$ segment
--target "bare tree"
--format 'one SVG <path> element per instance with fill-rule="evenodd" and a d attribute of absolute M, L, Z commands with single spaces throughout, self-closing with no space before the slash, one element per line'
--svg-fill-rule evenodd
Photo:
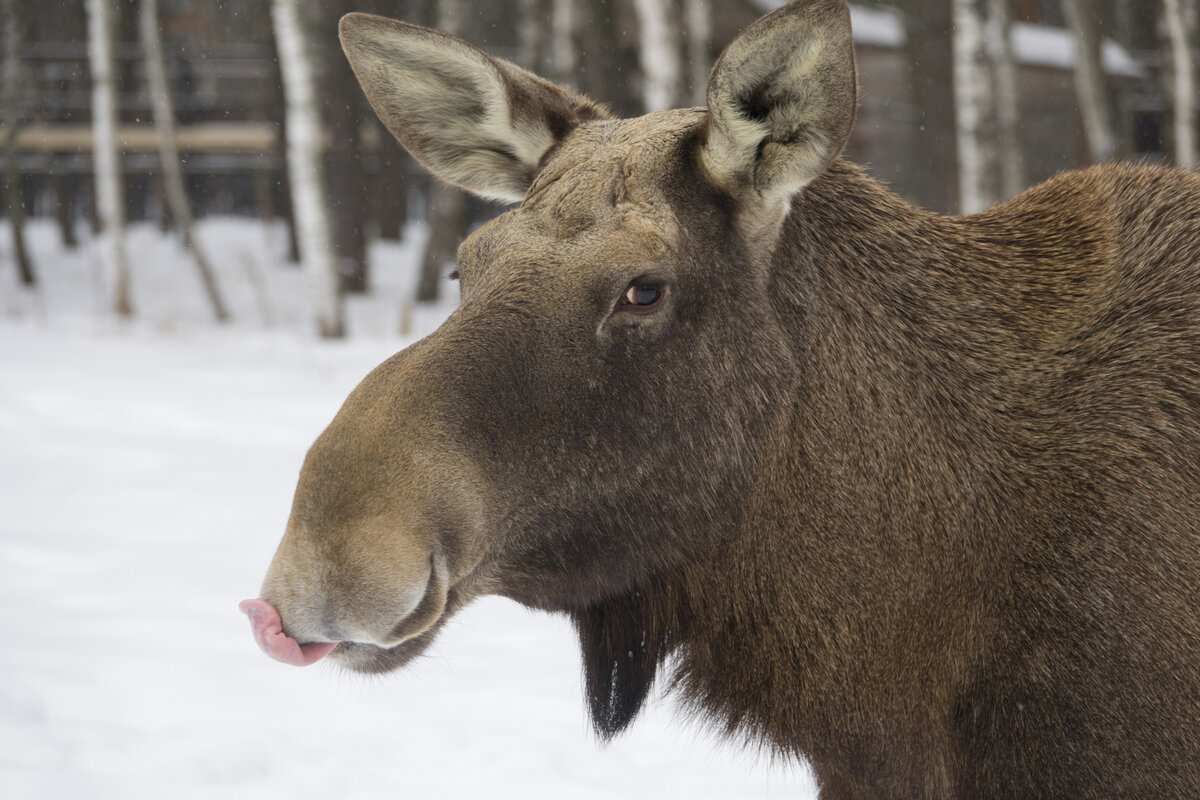
<path fill-rule="evenodd" d="M 271 61 L 272 67 L 271 90 L 264 98 L 267 119 L 279 120 L 278 137 L 276 144 L 277 151 L 284 164 L 279 177 L 281 191 L 279 198 L 279 211 L 286 221 L 287 245 L 287 260 L 294 265 L 300 263 L 299 238 L 294 208 L 290 172 L 291 167 L 287 157 L 289 147 L 288 122 L 286 92 L 284 90 L 278 42 L 276 36 L 272 35 L 269 40 L 272 56 Z"/>
<path fill-rule="evenodd" d="M 93 148 L 96 191 L 95 211 L 99 225 L 99 242 L 102 265 L 111 291 L 114 312 L 123 317 L 130 317 L 133 311 L 128 268 L 124 244 L 124 192 L 120 153 L 118 147 L 118 108 L 113 54 L 114 10 L 112 0 L 86 0 L 89 29 L 89 57 L 92 79 Z"/>
<path fill-rule="evenodd" d="M 329 209 L 341 288 L 345 292 L 366 292 L 369 282 L 365 224 L 367 219 L 366 176 L 363 166 L 360 136 L 363 119 L 361 92 L 353 72 L 341 49 L 337 36 L 337 22 L 344 14 L 357 9 L 360 3 L 347 0 L 327 0 L 311 5 L 320 11 L 315 18 L 319 21 L 314 38 L 314 54 L 320 67 L 320 88 L 328 101 L 323 104 L 324 121 L 329 131 L 329 144 L 326 153 L 326 180 L 331 204 Z"/>
<path fill-rule="evenodd" d="M 441 283 L 448 267 L 454 262 L 458 245 L 468 231 L 468 201 L 464 191 L 433 181 L 429 191 L 429 223 L 430 231 L 423 256 L 416 294 L 417 303 L 435 303 L 440 296 Z M 465 0 L 438 0 L 436 15 L 436 27 L 448 33 L 471 38 L 467 28 L 471 17 Z"/>
<path fill-rule="evenodd" d="M 994 93 L 996 120 L 996 133 L 1000 166 L 1000 195 L 1004 198 L 1013 197 L 1025 188 L 1026 174 L 1024 151 L 1021 136 L 1018 68 L 1013 45 L 1011 0 L 987 0 L 987 39 L 994 83 Z"/>
<path fill-rule="evenodd" d="M 166 198 L 171 214 L 179 228 L 184 245 L 193 259 L 215 317 L 219 321 L 226 321 L 229 316 L 217 285 L 214 274 L 202 247 L 195 235 L 192 209 L 186 193 L 176 139 L 175 116 L 166 74 L 157 9 L 157 0 L 142 0 L 139 22 L 150 96 L 157 132 L 159 155 Z"/>
<path fill-rule="evenodd" d="M 309 5 L 303 0 L 272 0 L 272 16 L 287 106 L 289 171 L 302 261 L 308 276 L 319 335 L 328 339 L 344 336 L 345 326 L 336 255 L 333 245 L 328 196 L 323 171 L 322 127 L 316 93 L 317 86 L 309 34 L 302 10 Z"/>
<path fill-rule="evenodd" d="M 712 64 L 712 0 L 683 0 L 686 36 L 686 53 L 685 60 L 688 67 L 688 90 L 686 96 L 681 98 L 682 102 L 697 106 L 704 106 L 706 102 L 707 77 Z"/>
<path fill-rule="evenodd" d="M 574 86 L 590 97 L 601 99 L 619 116 L 635 116 L 644 110 L 640 82 L 629 79 L 629 64 L 640 63 L 635 18 L 631 26 L 625 15 L 628 9 L 626 0 L 574 0 L 573 7 L 578 16 L 573 22 L 577 29 Z"/>
<path fill-rule="evenodd" d="M 550 71 L 551 61 L 553 10 L 550 0 L 516 0 L 515 10 L 518 15 L 518 63 L 537 74 L 548 75 Z"/>
<path fill-rule="evenodd" d="M 671 0 L 634 0 L 633 6 L 639 22 L 639 61 L 642 72 L 642 100 L 644 110 L 648 112 L 672 108 L 680 104 L 680 91 L 683 73 L 678 28 L 673 19 Z"/>
<path fill-rule="evenodd" d="M 20 58 L 25 22 L 21 0 L 3 0 L 0 11 L 6 23 L 4 39 L 5 55 L 3 66 L 3 112 L 6 135 L 4 159 L 5 193 L 6 206 L 12 231 L 14 257 L 22 285 L 32 286 L 36 285 L 36 275 L 26 245 L 24 231 L 25 217 L 21 186 L 18 139 L 23 122 L 21 104 L 21 65 Z"/>
<path fill-rule="evenodd" d="M 1170 45 L 1172 66 L 1173 134 L 1176 163 L 1181 167 L 1194 168 L 1197 164 L 1196 119 L 1196 91 L 1195 70 L 1189 33 L 1190 29 L 1182 0 L 1164 0 L 1164 21 Z"/>
<path fill-rule="evenodd" d="M 954 77 L 961 212 L 973 213 L 994 205 L 998 198 L 995 168 L 998 159 L 995 131 L 995 101 L 992 85 L 991 65 L 986 42 L 986 0 L 953 0 L 955 30 L 954 47 Z"/>
<path fill-rule="evenodd" d="M 422 177 L 409 168 L 410 157 L 381 124 L 367 123 L 373 126 L 374 136 L 379 140 L 377 167 L 370 179 L 370 200 L 373 204 L 372 215 L 377 223 L 376 235 L 382 240 L 401 241 L 404 236 L 404 226 L 410 214 L 409 198 L 414 186 Z"/>
<path fill-rule="evenodd" d="M 1113 159 L 1117 152 L 1117 138 L 1109 108 L 1101 59 L 1101 36 L 1094 3 L 1089 0 L 1062 0 L 1063 11 L 1076 40 L 1075 83 L 1090 160 L 1098 164 Z"/>
<path fill-rule="evenodd" d="M 953 19 L 951 4 L 941 0 L 897 0 L 905 16 L 906 42 L 905 51 L 913 109 L 913 150 L 908 182 L 918 203 L 934 211 L 951 213 L 959 209 L 957 142 L 954 94 Z"/>
<path fill-rule="evenodd" d="M 550 75 L 553 79 L 562 83 L 571 83 L 577 70 L 580 14 L 578 7 L 578 0 L 551 0 L 551 68 Z"/>

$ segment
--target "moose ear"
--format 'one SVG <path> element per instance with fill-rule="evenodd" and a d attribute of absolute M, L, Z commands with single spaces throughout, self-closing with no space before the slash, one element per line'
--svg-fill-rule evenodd
<path fill-rule="evenodd" d="M 437 176 L 481 196 L 517 202 L 524 197 L 543 154 L 581 122 L 607 116 L 599 106 L 445 33 L 368 14 L 350 13 L 341 19 L 339 29 L 341 44 L 366 95 L 381 120 L 408 151 Z"/>
<path fill-rule="evenodd" d="M 768 203 L 786 205 L 790 197 L 822 173 L 837 156 L 849 134 L 855 116 L 856 76 L 849 11 L 846 0 L 796 0 L 753 23 L 725 49 L 710 74 L 707 95 L 710 114 L 708 136 L 702 155 L 705 166 L 718 183 L 733 191 L 749 186 Z"/>

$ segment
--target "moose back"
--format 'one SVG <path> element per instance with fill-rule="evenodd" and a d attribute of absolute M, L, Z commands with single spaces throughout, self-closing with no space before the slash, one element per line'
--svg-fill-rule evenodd
<path fill-rule="evenodd" d="M 355 671 L 389 672 L 425 651 L 451 615 L 486 593 L 569 615 L 580 633 L 592 722 L 607 737 L 631 723 L 662 665 L 677 697 L 730 735 L 812 762 L 824 797 L 1197 798 L 1200 786 L 1200 178 L 1182 171 L 1111 165 L 1063 175 L 985 213 L 954 219 L 910 207 L 838 155 L 854 121 L 856 82 L 848 9 L 842 0 L 798 0 L 754 23 L 726 49 L 711 73 L 706 107 L 615 120 L 600 106 L 440 32 L 358 13 L 341 21 L 342 42 L 369 100 L 392 133 L 437 176 L 477 194 L 520 204 L 471 236 L 460 249 L 461 305 L 436 332 L 380 365 L 354 391 L 305 458 L 290 518 L 258 599 L 244 602 L 260 646 L 280 660 L 304 665 L 325 656 Z"/>

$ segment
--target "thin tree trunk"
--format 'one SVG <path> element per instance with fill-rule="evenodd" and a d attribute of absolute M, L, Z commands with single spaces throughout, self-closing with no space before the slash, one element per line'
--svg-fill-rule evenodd
<path fill-rule="evenodd" d="M 1175 159 L 1178 166 L 1191 169 L 1197 165 L 1196 109 L 1196 91 L 1195 70 L 1185 9 L 1182 0 L 1164 0 L 1164 19 L 1169 40 L 1172 60 L 1172 76 L 1173 119 Z"/>
<path fill-rule="evenodd" d="M 435 182 L 430 185 L 430 231 L 423 258 L 416 296 L 417 303 L 433 303 L 439 299 L 442 279 L 447 270 L 455 261 L 458 245 L 466 235 L 469 221 L 466 194 L 460 189 Z"/>
<path fill-rule="evenodd" d="M 273 88 L 277 90 L 270 92 L 266 99 L 269 118 L 278 120 L 278 129 L 277 150 L 282 163 L 277 173 L 280 190 L 279 201 L 279 212 L 286 222 L 286 259 L 291 264 L 300 264 L 299 238 L 293 200 L 292 182 L 290 177 L 288 119 L 286 95 L 284 89 L 279 48 L 276 36 L 272 36 L 270 40 L 273 58 Z"/>
<path fill-rule="evenodd" d="M 158 21 L 157 0 L 142 0 L 139 21 L 150 95 L 157 133 L 163 188 L 167 206 L 180 230 L 183 242 L 192 257 L 216 319 L 222 322 L 228 320 L 229 316 L 217 285 L 214 273 L 194 232 L 193 215 L 186 193 L 176 139 L 175 118 L 167 81 Z"/>
<path fill-rule="evenodd" d="M 577 85 L 578 53 L 578 42 L 580 15 L 576 0 L 552 0 L 551 15 L 551 65 L 550 76 L 560 83 Z"/>
<path fill-rule="evenodd" d="M 171 211 L 169 202 L 166 198 L 166 190 L 160 162 L 160 170 L 149 174 L 148 178 L 151 185 L 151 194 L 158 213 L 159 231 L 164 236 L 170 233 L 175 221 Z"/>
<path fill-rule="evenodd" d="M 440 296 L 441 282 L 447 266 L 454 262 L 458 243 L 465 237 L 468 227 L 467 198 L 462 190 L 435 182 L 430 185 L 428 195 L 429 205 L 428 222 L 430 230 L 422 260 L 416 293 L 416 303 L 434 303 Z M 462 0 L 438 0 L 436 27 L 454 35 L 466 34 L 464 27 L 468 20 L 467 11 Z"/>
<path fill-rule="evenodd" d="M 20 0 L 3 0 L 0 9 L 6 23 L 4 39 L 5 55 L 3 66 L 3 109 L 6 138 L 4 158 L 5 198 L 13 240 L 13 250 L 19 276 L 23 285 L 31 287 L 37 284 L 35 271 L 26 246 L 24 231 L 25 216 L 22 193 L 18 143 L 19 130 L 22 125 L 20 102 L 20 87 L 21 83 L 20 56 L 24 27 L 23 11 Z"/>
<path fill-rule="evenodd" d="M 953 0 L 955 29 L 954 44 L 954 79 L 957 128 L 960 204 L 962 213 L 972 213 L 986 209 L 997 202 L 994 177 L 996 158 L 994 110 L 990 61 L 987 55 L 984 0 Z"/>
<path fill-rule="evenodd" d="M 1010 0 L 988 0 L 988 13 L 987 36 L 995 81 L 996 130 L 1000 164 L 1000 195 L 1004 198 L 1013 197 L 1025 188 L 1026 176 L 1024 149 L 1021 136 L 1018 68 L 1013 47 L 1012 20 Z"/>
<path fill-rule="evenodd" d="M 688 90 L 686 98 L 680 98 L 694 106 L 706 106 L 707 77 L 712 65 L 711 41 L 712 37 L 712 0 L 684 0 L 684 7 L 687 36 L 685 57 L 688 71 Z"/>
<path fill-rule="evenodd" d="M 682 69 L 677 25 L 672 19 L 672 5 L 670 0 L 634 0 L 633 7 L 639 21 L 639 61 L 642 73 L 642 100 L 644 111 L 651 112 L 675 107 L 679 104 L 679 90 L 682 83 Z"/>
<path fill-rule="evenodd" d="M 549 72 L 550 62 L 549 52 L 553 44 L 553 37 L 551 31 L 553 19 L 551 0 L 518 0 L 517 6 L 518 20 L 518 64 L 538 74 L 544 75 Z"/>
<path fill-rule="evenodd" d="M 1101 44 L 1098 21 L 1095 12 L 1094 4 L 1088 0 L 1063 0 L 1063 10 L 1069 26 L 1074 33 L 1076 44 L 1075 84 L 1090 160 L 1096 164 L 1111 160 L 1117 155 L 1117 139 L 1108 106 L 1101 60 Z"/>
<path fill-rule="evenodd" d="M 95 186 L 95 208 L 99 226 L 99 244 L 102 264 L 111 293 L 114 312 L 123 317 L 131 317 L 133 312 L 128 268 L 124 243 L 124 186 L 117 137 L 117 103 L 113 54 L 114 14 L 112 0 L 87 0 L 89 31 L 89 58 L 92 75 L 92 98 Z"/>
<path fill-rule="evenodd" d="M 266 226 L 272 226 L 276 220 L 277 214 L 271 191 L 271 174 L 265 169 L 255 169 L 253 173 L 253 190 L 256 211 L 261 222 Z"/>
<path fill-rule="evenodd" d="M 1134 49 L 1134 27 L 1136 23 L 1137 13 L 1134 8 L 1135 3 L 1145 2 L 1143 0 L 1114 0 L 1113 7 L 1113 38 L 1128 49 Z"/>
<path fill-rule="evenodd" d="M 953 20 L 951 5 L 943 0 L 902 0 L 899 4 L 904 11 L 906 36 L 905 52 L 914 111 L 912 126 L 913 156 L 908 177 L 916 202 L 933 211 L 952 213 L 959 209 L 957 138 L 954 95 Z"/>
<path fill-rule="evenodd" d="M 285 222 L 286 244 L 286 260 L 293 265 L 300 265 L 301 259 L 296 217 L 293 200 L 293 193 L 287 154 L 288 150 L 286 133 L 281 130 L 281 146 L 284 165 L 279 171 L 280 197 L 280 213 Z"/>
<path fill-rule="evenodd" d="M 412 177 L 406 167 L 406 160 L 409 156 L 382 126 L 376 123 L 380 140 L 378 168 L 374 177 L 374 186 L 372 193 L 375 199 L 375 215 L 378 225 L 377 235 L 381 240 L 402 241 L 404 233 L 404 228 L 409 216 L 409 199 Z"/>
<path fill-rule="evenodd" d="M 624 9 L 623 0 L 576 0 L 573 6 L 578 18 L 574 21 L 578 31 L 575 80 L 573 85 L 589 96 L 602 99 L 620 116 L 636 115 L 644 110 L 644 102 L 636 81 L 630 79 L 628 64 L 638 60 L 636 46 L 629 53 L 629 43 L 636 45 L 636 38 L 626 30 L 621 15 Z"/>
<path fill-rule="evenodd" d="M 77 202 L 78 180 L 77 176 L 63 173 L 54 163 L 60 159 L 59 154 L 52 154 L 51 187 L 54 200 L 55 215 L 60 231 L 63 247 L 74 250 L 79 245 L 75 230 L 75 221 Z"/>
<path fill-rule="evenodd" d="M 436 27 L 441 30 L 452 35 L 461 36 L 467 33 L 466 27 L 469 20 L 470 8 L 470 0 L 436 0 Z"/>
<path fill-rule="evenodd" d="M 313 59 L 303 16 L 304 0 L 272 0 L 272 17 L 279 55 L 287 108 L 288 132 L 288 160 L 301 256 L 309 281 L 318 331 L 324 338 L 339 338 L 345 335 L 345 323 L 325 185 L 323 174 L 322 131 L 316 96 L 316 84 Z"/>
<path fill-rule="evenodd" d="M 313 6 L 321 9 L 318 29 L 327 34 L 314 41 L 314 50 L 322 77 L 318 85 L 325 96 L 338 99 L 324 106 L 325 122 L 330 134 L 329 146 L 326 152 L 326 180 L 331 204 L 329 208 L 340 283 L 343 292 L 365 293 L 369 284 L 369 270 L 364 226 L 367 218 L 366 175 L 363 168 L 359 137 L 362 117 L 358 82 L 336 38 L 338 19 L 356 7 L 347 0 L 326 0 Z"/>

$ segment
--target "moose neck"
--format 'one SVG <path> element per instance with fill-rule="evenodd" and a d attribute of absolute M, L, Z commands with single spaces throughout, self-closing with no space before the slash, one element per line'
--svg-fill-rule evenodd
<path fill-rule="evenodd" d="M 790 337 L 801 377 L 790 409 L 780 409 L 779 428 L 736 532 L 708 559 L 696 560 L 641 591 L 575 617 L 584 645 L 594 716 L 601 733 L 615 733 L 635 714 L 661 660 L 674 653 L 674 687 L 689 706 L 705 711 L 729 732 L 749 734 L 775 750 L 810 756 L 826 780 L 852 761 L 855 775 L 878 771 L 882 785 L 945 789 L 954 769 L 934 758 L 910 774 L 892 775 L 888 751 L 901 748 L 920 764 L 920 753 L 946 753 L 953 709 L 974 661 L 991 643 L 1006 581 L 995 579 L 1013 561 L 1012 545 L 995 533 L 1019 512 L 1018 492 L 995 486 L 997 474 L 1020 475 L 1022 390 L 1039 374 L 1039 332 L 1023 327 L 1012 305 L 987 308 L 989 297 L 1015 288 L 996 285 L 995 263 L 951 261 L 934 241 L 957 241 L 960 255 L 971 252 L 971 223 L 915 210 L 852 166 L 841 161 L 796 200 L 775 257 L 773 300 Z"/>
<path fill-rule="evenodd" d="M 774 747 L 801 749 L 819 764 L 824 755 L 865 759 L 886 770 L 888 748 L 937 752 L 955 698 L 932 694 L 962 684 L 973 654 L 981 652 L 990 634 L 993 599 L 980 592 L 985 572 L 1002 568 L 1008 557 L 972 523 L 986 495 L 977 493 L 998 458 L 985 431 L 995 430 L 996 382 L 979 376 L 1009 374 L 1011 357 L 970 333 L 971 320 L 953 311 L 972 287 L 950 285 L 954 267 L 931 243 L 960 223 L 914 209 L 845 162 L 837 164 L 797 199 L 775 257 L 775 304 L 792 340 L 801 379 L 775 450 L 768 456 L 738 532 L 726 551 L 689 577 L 693 625 L 680 643 L 678 679 L 691 700 L 717 712 L 728 726 L 756 733 Z M 923 775 L 885 776 L 884 783 L 941 780 L 947 766 L 926 763 Z M 966 342 L 975 364 L 940 343 Z M 922 699 L 903 707 L 894 704 L 897 697 Z"/>

